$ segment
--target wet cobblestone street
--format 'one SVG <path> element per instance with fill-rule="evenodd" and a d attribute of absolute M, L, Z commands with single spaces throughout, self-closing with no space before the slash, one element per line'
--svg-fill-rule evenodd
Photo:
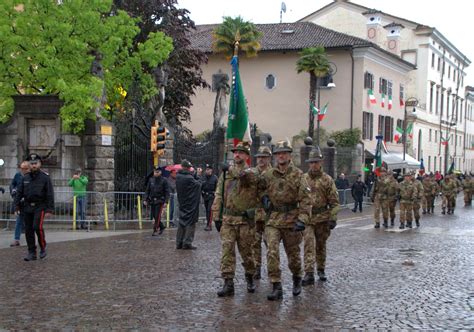
<path fill-rule="evenodd" d="M 340 215 L 341 220 L 329 239 L 327 269 L 328 281 L 304 288 L 300 297 L 291 296 L 291 276 L 286 265 L 286 257 L 282 253 L 284 300 L 276 303 L 267 301 L 266 296 L 270 288 L 265 269 L 263 277 L 255 294 L 247 294 L 242 267 L 238 266 L 235 297 L 222 299 L 215 295 L 222 282 L 219 271 L 220 243 L 217 232 L 204 232 L 200 224 L 195 243 L 197 250 L 175 250 L 175 230 L 166 230 L 163 237 L 155 238 L 148 232 L 64 242 L 49 243 L 49 257 L 45 261 L 24 262 L 25 247 L 0 249 L 1 274 L 0 279 L 0 329 L 35 329 L 44 330 L 59 329 L 92 330 L 96 329 L 201 330 L 246 330 L 383 329 L 474 330 L 474 209 L 459 207 L 453 216 L 441 216 L 438 207 L 435 215 L 423 217 L 421 228 L 399 231 L 397 222 L 395 228 L 375 230 L 370 217 L 358 215 L 346 210 Z"/>

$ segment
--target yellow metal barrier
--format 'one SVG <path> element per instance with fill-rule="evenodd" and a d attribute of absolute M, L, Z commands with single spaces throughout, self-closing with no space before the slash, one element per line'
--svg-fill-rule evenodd
<path fill-rule="evenodd" d="M 74 194 L 73 199 L 73 231 L 77 230 L 76 229 L 77 210 L 77 198 Z"/>
<path fill-rule="evenodd" d="M 167 226 L 165 227 L 169 228 L 170 224 L 170 205 L 168 202 L 166 209 L 167 222 Z"/>
<path fill-rule="evenodd" d="M 142 230 L 142 221 L 141 204 L 141 196 L 139 195 L 137 195 L 137 203 L 138 215 L 139 225 L 139 229 Z"/>
<path fill-rule="evenodd" d="M 108 212 L 107 201 L 104 197 L 104 217 L 105 229 L 108 230 L 109 230 L 109 223 Z"/>

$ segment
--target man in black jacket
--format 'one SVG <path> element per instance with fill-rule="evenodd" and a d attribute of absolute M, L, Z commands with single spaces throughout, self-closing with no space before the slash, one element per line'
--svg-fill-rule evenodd
<path fill-rule="evenodd" d="M 207 224 L 205 230 L 210 232 L 212 229 L 212 205 L 215 197 L 215 193 L 217 185 L 218 180 L 217 176 L 213 174 L 213 169 L 211 165 L 207 164 L 205 170 L 205 174 L 201 178 L 201 191 L 206 212 Z"/>
<path fill-rule="evenodd" d="M 31 171 L 25 174 L 18 187 L 14 202 L 15 210 L 17 215 L 22 213 L 25 226 L 25 235 L 28 247 L 28 256 L 23 260 L 28 261 L 37 260 L 35 232 L 37 236 L 40 249 L 40 259 L 46 258 L 46 245 L 44 229 L 43 227 L 44 219 L 50 217 L 54 211 L 54 193 L 52 183 L 48 174 L 41 170 L 41 157 L 36 154 L 32 154 L 26 159 L 30 162 Z M 21 206 L 22 199 L 24 199 L 24 205 Z"/>
<path fill-rule="evenodd" d="M 354 207 L 351 211 L 355 212 L 357 211 L 357 207 L 359 207 L 359 211 L 362 212 L 362 207 L 363 197 L 367 189 L 366 185 L 365 184 L 361 179 L 361 175 L 358 175 L 357 179 L 352 186 L 351 192 L 354 199 Z"/>
<path fill-rule="evenodd" d="M 176 249 L 189 249 L 187 250 L 197 249 L 192 244 L 194 238 L 194 234 L 199 215 L 199 208 L 201 192 L 201 182 L 198 180 L 196 175 L 191 172 L 192 165 L 188 160 L 183 160 L 181 164 L 182 169 L 178 171 L 176 179 L 176 189 L 179 207 L 179 217 L 176 241 Z"/>
<path fill-rule="evenodd" d="M 163 223 L 161 222 L 161 218 L 163 207 L 169 202 L 170 191 L 168 182 L 162 176 L 162 171 L 157 165 L 154 169 L 153 176 L 149 179 L 145 193 L 145 199 L 144 204 L 146 205 L 150 204 L 151 206 L 152 217 L 154 220 L 154 224 L 152 236 L 156 236 L 158 234 L 162 234 L 164 227 Z"/>

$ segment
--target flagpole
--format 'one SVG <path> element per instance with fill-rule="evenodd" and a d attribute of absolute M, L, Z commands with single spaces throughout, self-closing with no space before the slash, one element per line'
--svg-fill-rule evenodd
<path fill-rule="evenodd" d="M 320 88 L 317 84 L 318 98 L 317 96 L 318 100 L 317 102 L 318 106 L 317 125 L 317 145 L 319 148 L 320 144 L 320 118 L 319 114 L 321 113 L 320 104 Z"/>
<path fill-rule="evenodd" d="M 228 162 L 227 161 L 228 150 L 229 144 L 227 136 L 227 133 L 225 136 L 225 142 L 224 159 L 224 163 Z M 236 57 L 237 57 L 237 63 L 238 61 L 239 43 L 239 41 L 236 41 L 234 45 L 234 49 L 233 56 Z M 235 75 L 234 71 L 233 73 L 232 71 L 232 75 Z"/>

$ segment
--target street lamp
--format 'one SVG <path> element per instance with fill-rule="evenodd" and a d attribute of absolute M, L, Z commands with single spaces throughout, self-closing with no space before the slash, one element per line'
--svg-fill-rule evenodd
<path fill-rule="evenodd" d="M 413 114 L 416 110 L 416 106 L 418 105 L 418 101 L 415 97 L 410 97 L 405 101 L 404 114 L 403 133 L 403 161 L 405 161 L 406 149 L 406 140 L 407 118 L 407 107 L 413 107 Z"/>
<path fill-rule="evenodd" d="M 337 67 L 334 62 L 329 62 L 330 68 L 328 74 L 328 82 L 326 86 L 327 89 L 331 89 L 336 87 L 336 85 L 333 81 L 333 77 L 336 73 L 337 71 Z M 317 124 L 317 135 L 316 140 L 318 148 L 320 145 L 320 117 L 318 113 Z M 317 105 L 319 112 L 321 112 L 320 105 L 320 94 L 321 86 L 317 85 L 318 96 L 317 97 Z"/>

